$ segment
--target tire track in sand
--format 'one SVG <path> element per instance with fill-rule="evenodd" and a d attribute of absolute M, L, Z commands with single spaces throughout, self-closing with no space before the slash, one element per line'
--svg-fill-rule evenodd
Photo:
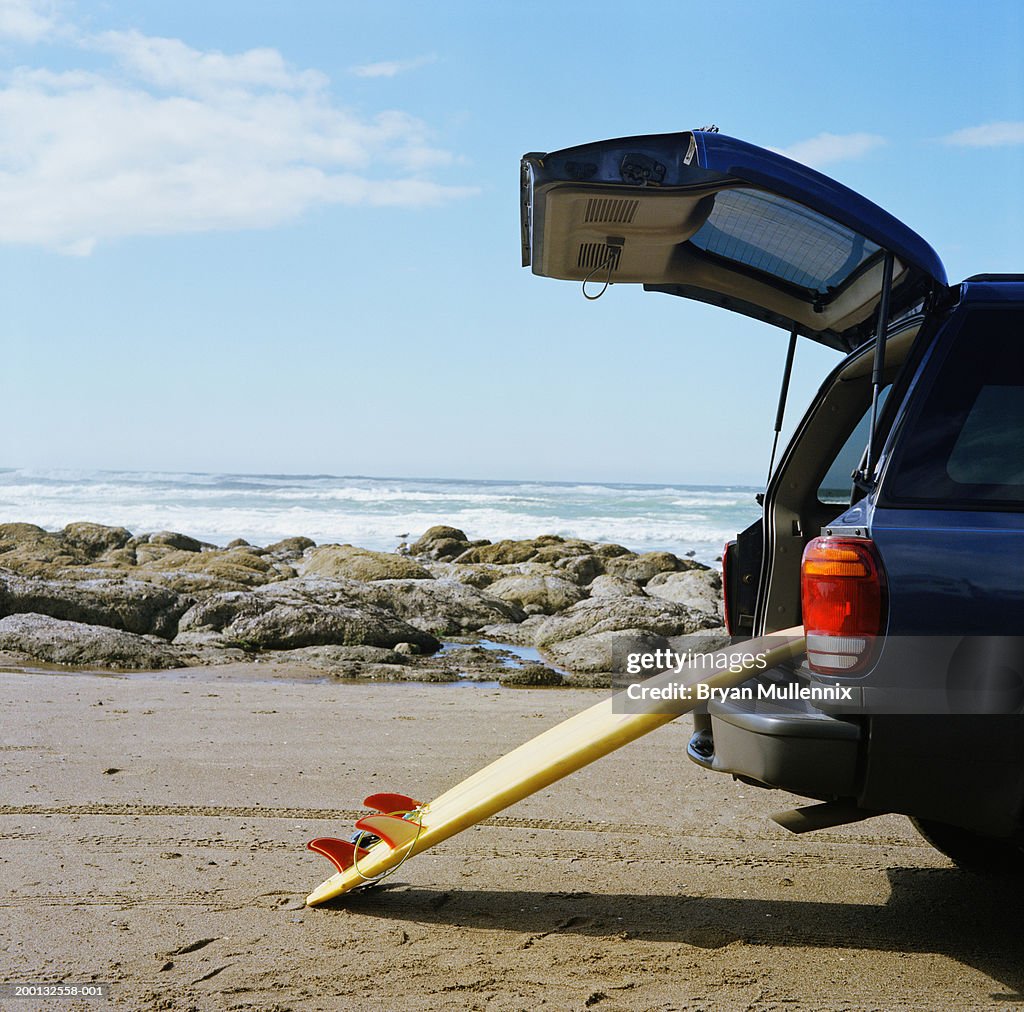
<path fill-rule="evenodd" d="M 254 806 L 183 805 L 132 803 L 84 803 L 73 804 L 0 805 L 0 816 L 26 816 L 69 815 L 123 817 L 218 817 L 260 819 L 353 821 L 367 814 L 367 809 L 342 809 Z M 731 827 L 717 826 L 709 833 L 695 833 L 691 830 L 671 829 L 662 825 L 564 819 L 520 818 L 499 815 L 480 822 L 479 826 L 546 831 L 603 833 L 653 837 L 677 840 L 681 837 L 754 841 L 778 841 L 776 831 L 767 827 L 764 833 L 741 832 Z M 819 831 L 815 836 L 817 842 L 858 845 L 912 847 L 917 845 L 914 841 L 886 834 L 873 834 L 868 841 Z"/>

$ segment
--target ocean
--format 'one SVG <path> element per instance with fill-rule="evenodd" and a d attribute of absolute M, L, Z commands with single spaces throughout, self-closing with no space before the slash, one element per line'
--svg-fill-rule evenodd
<path fill-rule="evenodd" d="M 754 487 L 669 484 L 592 483 L 309 475 L 269 475 L 0 469 L 0 522 L 29 522 L 51 530 L 82 520 L 126 527 L 135 534 L 172 529 L 221 546 L 238 537 L 260 546 L 294 535 L 305 535 L 319 543 L 336 542 L 392 552 L 400 542 L 414 539 L 432 525 L 443 523 L 463 529 L 471 539 L 525 538 L 547 533 L 618 543 L 636 551 L 666 550 L 714 565 L 725 542 L 759 516 Z"/>

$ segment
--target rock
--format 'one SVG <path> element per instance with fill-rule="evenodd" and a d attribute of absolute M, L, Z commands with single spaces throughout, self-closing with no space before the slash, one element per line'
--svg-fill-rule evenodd
<path fill-rule="evenodd" d="M 459 675 L 441 669 L 421 668 L 414 669 L 400 665 L 365 664 L 355 664 L 343 671 L 331 672 L 332 677 L 378 682 L 407 682 L 411 681 L 427 683 L 449 683 L 462 680 Z"/>
<path fill-rule="evenodd" d="M 625 629 L 583 635 L 547 645 L 544 649 L 545 654 L 561 667 L 580 673 L 597 673 L 625 671 L 627 654 L 635 652 L 648 652 L 669 647 L 669 641 L 665 637 L 640 629 Z"/>
<path fill-rule="evenodd" d="M 230 591 L 206 596 L 189 608 L 181 617 L 179 624 L 179 637 L 187 633 L 202 631 L 207 632 L 218 632 L 228 626 L 242 610 L 253 595 L 240 591 Z"/>
<path fill-rule="evenodd" d="M 587 586 L 604 573 L 603 559 L 591 552 L 558 560 L 555 564 L 557 573 L 581 586 Z"/>
<path fill-rule="evenodd" d="M 588 556 L 592 556 L 594 545 L 577 539 L 566 539 L 551 535 L 534 538 L 534 544 L 537 550 L 531 561 L 558 565 L 563 564 L 570 559 Z"/>
<path fill-rule="evenodd" d="M 487 593 L 502 600 L 515 604 L 527 614 L 542 614 L 549 615 L 563 610 L 583 599 L 584 595 L 580 588 L 566 579 L 554 576 L 513 575 L 504 577 L 489 585 Z"/>
<path fill-rule="evenodd" d="M 167 589 L 137 580 L 96 579 L 65 582 L 33 579 L 13 576 L 0 576 L 0 615 L 34 613 L 72 622 L 106 626 L 137 634 L 153 634 L 169 640 L 176 635 L 179 619 L 192 604 L 192 600 Z"/>
<path fill-rule="evenodd" d="M 719 574 L 663 551 L 637 555 L 618 545 L 598 544 L 552 534 L 524 540 L 470 541 L 463 530 L 441 525 L 430 528 L 402 554 L 375 552 L 346 545 L 317 546 L 310 538 L 287 538 L 263 549 L 236 538 L 223 550 L 170 530 L 134 537 L 124 528 L 77 522 L 56 533 L 28 524 L 0 524 L 0 575 L 0 615 L 30 615 L 85 627 L 109 626 L 111 631 L 172 640 L 170 664 L 189 656 L 216 663 L 256 650 L 321 651 L 309 663 L 333 664 L 332 675 L 361 665 L 359 677 L 394 678 L 401 662 L 414 671 L 438 670 L 444 678 L 460 673 L 444 660 L 415 656 L 438 649 L 437 636 L 455 638 L 481 632 L 497 642 L 560 650 L 573 670 L 592 671 L 611 634 L 676 635 L 721 624 Z M 498 662 L 482 658 L 473 677 L 498 677 Z M 347 650 L 367 650 L 367 657 L 331 653 Z M 70 646 L 53 649 L 67 657 Z"/>
<path fill-rule="evenodd" d="M 178 633 L 172 642 L 173 646 L 198 655 L 204 663 L 210 663 L 211 656 L 228 660 L 249 660 L 248 652 L 241 650 L 231 639 L 215 631 L 193 629 Z"/>
<path fill-rule="evenodd" d="M 425 661 L 417 661 L 417 670 L 422 670 L 426 666 L 436 666 L 454 673 L 461 679 L 475 681 L 497 681 L 502 684 L 562 684 L 556 677 L 559 673 L 548 668 L 539 659 L 525 658 L 516 651 L 504 648 L 497 644 L 475 643 L 477 644 L 454 648 L 447 645 L 445 651 L 436 657 Z M 520 678 L 518 673 L 525 668 L 533 669 Z"/>
<path fill-rule="evenodd" d="M 200 552 L 204 546 L 202 542 L 181 533 L 169 531 L 160 531 L 149 536 L 148 543 L 152 545 L 160 545 L 187 552 Z M 207 544 L 206 547 L 214 547 Z"/>
<path fill-rule="evenodd" d="M 267 546 L 265 551 L 289 560 L 296 560 L 302 557 L 306 550 L 317 546 L 312 539 L 300 536 L 287 538 Z"/>
<path fill-rule="evenodd" d="M 612 543 L 598 543 L 593 548 L 594 554 L 603 560 L 624 556 L 633 556 L 636 554 L 631 552 L 623 546 Z"/>
<path fill-rule="evenodd" d="M 109 567 L 113 569 L 126 570 L 136 566 L 138 561 L 135 547 L 126 546 L 121 548 L 112 549 L 103 553 L 97 561 L 104 567 Z"/>
<path fill-rule="evenodd" d="M 62 534 L 65 545 L 80 551 L 89 558 L 95 559 L 109 550 L 123 548 L 132 538 L 131 532 L 122 527 L 114 527 L 85 522 L 70 523 L 64 528 Z"/>
<path fill-rule="evenodd" d="M 700 564 L 683 560 L 668 552 L 651 552 L 640 555 L 619 556 L 605 561 L 604 567 L 607 574 L 633 580 L 643 584 L 659 573 L 694 568 Z"/>
<path fill-rule="evenodd" d="M 470 542 L 466 534 L 459 529 L 443 525 L 437 525 L 427 530 L 421 537 L 406 549 L 407 554 L 433 560 L 452 560 L 472 547 L 489 544 L 487 540 Z"/>
<path fill-rule="evenodd" d="M 140 542 L 134 549 L 137 565 L 141 566 L 169 555 L 173 554 L 176 550 L 170 546 L 162 545 L 151 545 L 147 542 Z"/>
<path fill-rule="evenodd" d="M 559 546 L 567 544 L 567 540 L 562 536 L 554 534 L 542 534 L 532 539 L 535 546 L 538 550 L 552 546 Z M 583 543 L 577 542 L 574 539 L 574 543 Z"/>
<path fill-rule="evenodd" d="M 434 541 L 429 552 L 418 554 L 424 554 L 435 560 L 453 559 L 462 554 L 467 548 L 467 543 L 453 539 L 439 539 Z"/>
<path fill-rule="evenodd" d="M 138 572 L 148 580 L 162 584 L 183 593 L 195 593 L 257 586 L 289 577 L 292 570 L 282 571 L 279 564 L 248 546 L 227 550 L 195 551 L 174 549 L 139 565 Z M 145 550 L 141 545 L 136 551 L 140 558 Z M 168 547 L 149 545 L 148 550 Z"/>
<path fill-rule="evenodd" d="M 492 563 L 503 565 L 528 561 L 536 554 L 537 549 L 532 541 L 503 540 L 492 544 L 469 548 L 454 560 L 458 563 Z"/>
<path fill-rule="evenodd" d="M 681 604 L 716 617 L 719 625 L 724 621 L 721 573 L 711 569 L 694 569 L 689 571 L 658 574 L 647 583 L 645 590 L 648 595 Z"/>
<path fill-rule="evenodd" d="M 492 564 L 455 564 L 443 561 L 424 561 L 424 565 L 435 579 L 449 579 L 480 589 L 484 589 L 492 583 L 509 574 L 509 567 Z"/>
<path fill-rule="evenodd" d="M 11 545 L 34 542 L 46 539 L 56 538 L 56 536 L 36 525 L 25 523 L 14 522 L 0 524 L 0 545 Z"/>
<path fill-rule="evenodd" d="M 535 643 L 542 647 L 580 636 L 612 631 L 639 630 L 664 636 L 673 636 L 694 632 L 717 624 L 710 616 L 682 605 L 656 598 L 631 596 L 616 598 L 593 598 L 581 601 L 562 613 L 549 617 L 537 631 Z"/>
<path fill-rule="evenodd" d="M 342 578 L 367 582 L 396 579 L 425 580 L 434 579 L 429 572 L 412 559 L 396 554 L 377 552 L 346 545 L 332 545 L 320 546 L 310 551 L 298 568 L 299 575 L 303 576 L 333 579 Z"/>
<path fill-rule="evenodd" d="M 411 625 L 439 636 L 458 635 L 474 632 L 485 626 L 498 623 L 523 621 L 525 614 L 518 606 L 456 581 L 442 580 L 387 580 L 368 584 L 366 599 L 389 610 Z"/>
<path fill-rule="evenodd" d="M 54 618 L 46 615 L 28 613 L 8 616 L 0 620 L 0 650 L 17 651 L 46 662 L 73 665 L 120 669 L 160 669 L 181 666 L 187 659 L 185 654 L 163 642 L 120 630 Z"/>
<path fill-rule="evenodd" d="M 469 545 L 469 539 L 463 531 L 439 523 L 428 530 L 409 547 L 409 555 L 426 555 L 434 559 L 455 557 L 447 553 L 451 552 L 453 546 L 458 545 L 462 546 L 456 554 L 464 552 Z M 437 554 L 439 548 L 445 554 Z"/>
<path fill-rule="evenodd" d="M 417 672 L 432 670 L 444 672 L 454 680 L 483 681 L 497 681 L 509 666 L 517 662 L 515 655 L 505 650 L 489 648 L 475 642 L 465 646 L 453 646 L 449 643 L 444 651 L 434 657 L 426 659 L 417 658 L 413 663 Z"/>
<path fill-rule="evenodd" d="M 537 630 L 546 622 L 546 616 L 536 615 L 527 618 L 519 623 L 500 623 L 482 627 L 479 631 L 481 636 L 496 643 L 524 647 L 533 647 Z"/>
<path fill-rule="evenodd" d="M 644 592 L 640 585 L 635 581 L 616 576 L 603 575 L 593 579 L 588 588 L 590 598 L 606 598 L 636 596 L 643 596 Z"/>
<path fill-rule="evenodd" d="M 62 567 L 84 563 L 88 559 L 82 552 L 66 544 L 62 535 L 50 533 L 35 525 L 19 523 L 0 524 L 0 566 L 27 576 L 47 577 L 55 575 Z"/>
<path fill-rule="evenodd" d="M 693 654 L 710 654 L 723 649 L 730 648 L 733 640 L 723 626 L 718 626 L 687 635 L 669 638 L 669 644 L 672 650 L 678 655 Z"/>
<path fill-rule="evenodd" d="M 225 552 L 233 553 L 236 555 L 246 554 L 253 557 L 261 558 L 270 554 L 267 550 L 261 547 L 248 544 L 243 541 L 241 544 L 233 543 L 225 547 Z"/>
<path fill-rule="evenodd" d="M 563 677 L 560 673 L 540 664 L 532 664 L 517 668 L 510 668 L 503 671 L 498 680 L 502 686 L 528 687 L 533 686 L 555 686 L 563 684 Z"/>
<path fill-rule="evenodd" d="M 258 612 L 238 615 L 223 632 L 242 647 L 265 649 L 289 649 L 305 646 L 334 644 L 349 645 L 393 646 L 397 642 L 413 641 L 417 637 L 425 652 L 434 652 L 441 645 L 432 637 L 408 626 L 382 611 L 371 611 L 366 608 L 325 607 L 309 602 L 299 605 L 281 603 Z"/>
<path fill-rule="evenodd" d="M 400 642 L 414 643 L 425 653 L 433 653 L 441 646 L 433 636 L 403 621 L 387 610 L 361 598 L 366 588 L 354 583 L 344 584 L 334 581 L 295 580 L 265 586 L 253 591 L 237 591 L 215 594 L 199 602 L 183 615 L 179 626 L 181 631 L 206 630 L 222 633 L 226 640 L 247 649 L 289 649 L 321 645 L 364 645 L 391 647 Z"/>
<path fill-rule="evenodd" d="M 362 664 L 408 665 L 408 655 L 388 648 L 364 645 L 351 646 L 321 645 L 274 652 L 273 657 L 275 662 L 294 663 L 305 665 L 331 674 L 335 677 L 347 677 L 350 673 L 357 674 Z"/>
<path fill-rule="evenodd" d="M 598 545 L 576 539 L 566 539 L 556 535 L 543 535 L 533 539 L 519 540 L 505 540 L 490 544 L 471 546 L 454 560 L 457 564 L 473 564 L 486 563 L 502 565 L 511 565 L 529 562 L 551 566 L 566 566 L 568 559 L 597 555 Z M 600 570 L 599 563 L 590 562 L 595 576 Z M 619 546 L 602 546 L 617 549 Z"/>

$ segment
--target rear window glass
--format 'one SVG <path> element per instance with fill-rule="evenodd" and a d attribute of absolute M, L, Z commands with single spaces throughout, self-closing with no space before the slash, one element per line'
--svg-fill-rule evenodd
<path fill-rule="evenodd" d="M 890 497 L 906 502 L 1024 505 L 1024 313 L 1018 310 L 978 309 L 968 315 L 919 413 L 901 443 L 886 490 Z"/>
<path fill-rule="evenodd" d="M 756 190 L 734 189 L 717 193 L 711 215 L 690 241 L 704 251 L 757 270 L 824 296 L 841 286 L 868 261 L 880 253 L 880 248 L 857 233 L 807 208 L 779 196 Z"/>

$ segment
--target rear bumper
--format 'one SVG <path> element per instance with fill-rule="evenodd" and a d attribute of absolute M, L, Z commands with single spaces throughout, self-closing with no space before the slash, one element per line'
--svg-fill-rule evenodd
<path fill-rule="evenodd" d="M 798 795 L 824 800 L 855 797 L 859 794 L 857 776 L 863 731 L 860 723 L 831 716 L 800 701 L 784 704 L 773 701 L 758 700 L 738 702 L 715 702 L 709 705 L 707 717 L 697 720 L 697 730 L 689 742 L 688 754 L 692 761 L 707 769 L 731 774 L 767 787 L 783 789 Z"/>
<path fill-rule="evenodd" d="M 867 811 L 900 813 L 963 827 L 985 835 L 1004 836 L 1017 831 L 1024 821 L 1024 716 L 919 716 L 909 715 L 842 717 L 823 712 L 804 701 L 781 702 L 757 699 L 710 703 L 706 714 L 695 716 L 695 730 L 687 749 L 690 760 L 709 770 L 731 774 L 748 782 L 823 801 L 846 799 Z M 763 680 L 801 680 L 777 670 L 745 683 L 754 685 Z"/>

